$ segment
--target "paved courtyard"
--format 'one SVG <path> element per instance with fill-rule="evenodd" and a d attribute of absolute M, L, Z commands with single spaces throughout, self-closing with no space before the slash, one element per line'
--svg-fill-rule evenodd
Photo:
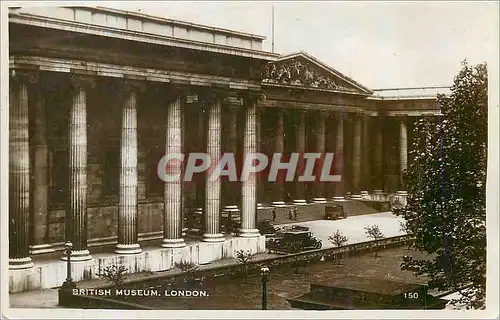
<path fill-rule="evenodd" d="M 303 222 L 282 224 L 278 226 L 288 226 L 295 225 L 308 226 L 316 238 L 322 240 L 324 248 L 329 248 L 334 246 L 328 241 L 328 237 L 336 230 L 339 230 L 349 238 L 348 244 L 352 244 L 371 240 L 365 233 L 364 226 L 378 225 L 383 234 L 387 237 L 399 236 L 405 234 L 401 229 L 400 223 L 403 219 L 395 216 L 392 212 L 385 212 L 366 215 L 351 216 L 346 219 L 336 220 L 319 220 Z"/>
<path fill-rule="evenodd" d="M 321 240 L 325 249 L 333 246 L 328 240 L 328 236 L 332 234 L 337 229 L 349 237 L 348 243 L 351 244 L 370 240 L 365 233 L 364 226 L 377 224 L 386 237 L 401 235 L 403 234 L 400 230 L 399 219 L 390 212 L 379 213 L 366 215 L 351 216 L 346 219 L 340 220 L 321 220 L 293 223 L 283 224 L 278 226 L 298 224 L 309 227 L 314 236 Z M 57 289 L 45 289 L 13 294 L 9 294 L 11 307 L 26 307 L 49 308 L 57 307 Z M 178 271 L 172 270 L 161 272 L 136 274 L 128 276 L 131 279 L 140 279 L 144 277 L 148 277 L 153 274 L 157 275 L 161 274 L 166 276 Z M 217 261 L 202 267 L 203 269 L 223 265 L 228 265 L 238 263 L 233 259 L 224 259 L 226 260 Z M 78 287 L 93 287 L 104 284 L 102 280 L 87 280 L 78 283 Z M 256 261 L 274 255 L 264 254 L 259 254 Z"/>

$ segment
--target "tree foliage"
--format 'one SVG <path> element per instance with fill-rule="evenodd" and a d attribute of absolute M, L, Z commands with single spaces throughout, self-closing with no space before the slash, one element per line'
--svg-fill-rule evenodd
<path fill-rule="evenodd" d="M 349 238 L 343 234 L 340 230 L 336 230 L 332 235 L 328 237 L 328 239 L 334 246 L 339 247 L 343 246 L 344 245 L 348 242 Z"/>
<path fill-rule="evenodd" d="M 340 248 L 340 247 L 346 245 L 349 239 L 349 238 L 341 232 L 339 231 L 341 230 L 336 230 L 332 235 L 328 237 L 328 239 L 335 247 Z M 337 264 L 340 264 L 340 258 L 341 260 L 340 253 L 337 259 Z"/>
<path fill-rule="evenodd" d="M 423 118 L 415 123 L 413 147 L 410 156 L 412 160 L 408 169 L 408 199 L 406 207 L 395 210 L 395 213 L 404 217 L 406 221 L 405 227 L 407 232 L 415 237 L 413 245 L 416 250 L 427 253 L 431 258 L 427 260 L 417 260 L 407 256 L 402 263 L 402 268 L 430 278 L 429 288 L 443 290 L 460 290 L 463 297 L 456 301 L 471 308 L 480 308 L 484 307 L 486 275 L 486 231 L 485 222 L 487 135 L 487 74 L 486 63 L 471 67 L 464 60 L 462 69 L 455 78 L 449 96 L 438 95 L 437 107 L 442 113 L 435 119 Z"/>
<path fill-rule="evenodd" d="M 385 237 L 378 225 L 373 225 L 371 226 L 366 226 L 365 228 L 365 232 L 368 237 L 374 239 L 375 241 L 375 257 L 378 257 L 378 252 L 376 246 L 376 242 L 381 239 Z"/>
<path fill-rule="evenodd" d="M 128 269 L 123 265 L 113 265 L 115 264 L 108 266 L 98 271 L 100 271 L 97 275 L 102 279 L 112 283 L 115 287 L 117 287 L 121 285 L 125 280 L 127 275 Z"/>
<path fill-rule="evenodd" d="M 239 251 L 235 251 L 235 258 L 238 262 L 244 266 L 244 269 L 245 283 L 247 282 L 248 274 L 248 265 L 251 259 L 252 259 L 252 255 L 250 251 L 251 250 L 237 250 Z"/>

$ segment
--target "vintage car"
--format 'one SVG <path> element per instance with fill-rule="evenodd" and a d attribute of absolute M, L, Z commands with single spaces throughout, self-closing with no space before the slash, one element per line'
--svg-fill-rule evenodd
<path fill-rule="evenodd" d="M 343 209 L 343 205 L 333 205 L 329 206 L 325 206 L 325 211 L 324 220 L 333 220 L 342 219 L 347 217 L 346 213 Z"/>
<path fill-rule="evenodd" d="M 267 236 L 266 237 L 270 236 L 274 236 L 276 232 L 276 229 L 272 224 L 270 220 L 262 220 L 264 221 L 259 221 L 257 224 L 257 229 L 258 229 L 260 234 L 263 235 Z"/>
<path fill-rule="evenodd" d="M 270 237 L 266 243 L 267 249 L 268 247 L 270 253 L 275 252 L 296 253 L 308 250 L 319 249 L 322 247 L 322 242 L 314 237 L 313 237 L 311 232 L 305 230 L 289 229 L 277 231 L 274 237 Z"/>

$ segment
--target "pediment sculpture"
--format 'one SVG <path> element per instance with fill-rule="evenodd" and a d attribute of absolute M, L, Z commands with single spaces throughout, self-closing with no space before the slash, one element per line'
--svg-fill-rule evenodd
<path fill-rule="evenodd" d="M 263 83 L 271 83 L 293 85 L 316 88 L 353 92 L 359 92 L 355 88 L 347 87 L 343 84 L 341 79 L 335 79 L 333 75 L 328 75 L 326 71 L 319 70 L 319 68 L 308 62 L 301 59 L 294 58 L 289 60 L 269 63 L 264 67 L 263 74 Z"/>

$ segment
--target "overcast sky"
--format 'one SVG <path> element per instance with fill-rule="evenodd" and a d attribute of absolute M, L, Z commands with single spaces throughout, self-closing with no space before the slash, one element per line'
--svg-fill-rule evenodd
<path fill-rule="evenodd" d="M 466 57 L 472 64 L 487 61 L 495 50 L 498 33 L 493 32 L 497 27 L 498 5 L 494 2 L 434 2 L 430 1 L 392 2 L 331 1 L 327 2 L 232 2 L 226 1 L 214 2 L 208 1 L 202 2 L 164 1 L 150 2 L 128 1 L 108 1 L 93 4 L 220 27 L 262 35 L 268 37 L 264 42 L 264 50 L 271 51 L 272 26 L 272 5 L 275 9 L 275 53 L 287 54 L 301 50 L 305 51 L 370 88 L 387 88 L 450 85 L 454 76 L 460 68 L 460 62 Z"/>

